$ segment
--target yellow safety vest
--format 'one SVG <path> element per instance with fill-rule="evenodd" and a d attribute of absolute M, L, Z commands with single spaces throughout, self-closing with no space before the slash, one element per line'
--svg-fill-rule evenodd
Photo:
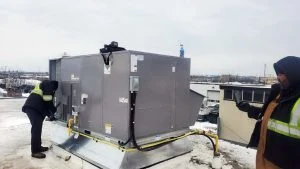
<path fill-rule="evenodd" d="M 43 99 L 45 101 L 52 101 L 53 98 L 52 95 L 43 95 L 43 92 L 40 88 L 40 84 L 37 84 L 33 90 L 30 92 L 33 93 L 40 95 Z"/>
<path fill-rule="evenodd" d="M 268 124 L 268 129 L 277 133 L 290 137 L 298 139 L 300 139 L 300 98 L 298 98 L 298 99 L 294 105 L 291 112 L 290 122 L 288 123 L 283 122 L 278 120 L 273 119 L 269 119 Z"/>

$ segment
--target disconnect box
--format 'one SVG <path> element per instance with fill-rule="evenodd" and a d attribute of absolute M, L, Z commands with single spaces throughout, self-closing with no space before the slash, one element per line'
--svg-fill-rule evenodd
<path fill-rule="evenodd" d="M 180 136 L 188 131 L 190 126 L 194 124 L 198 114 L 199 109 L 204 97 L 191 91 L 189 87 L 190 73 L 190 59 L 128 50 L 123 49 L 115 51 L 110 51 L 107 49 L 98 54 L 85 55 L 70 57 L 64 57 L 50 60 L 50 79 L 59 81 L 59 88 L 56 93 L 56 104 L 61 103 L 56 115 L 59 121 L 54 124 L 53 128 L 56 128 L 52 134 L 54 143 L 98 166 L 106 168 L 137 168 L 144 167 L 175 156 L 191 151 L 187 143 L 170 142 L 170 145 L 178 144 L 177 147 L 167 150 L 168 146 L 161 147 L 156 149 L 151 152 L 142 150 L 138 152 L 120 151 L 116 147 L 108 148 L 109 144 L 94 143 L 97 139 L 102 140 L 121 147 L 132 148 L 142 145 L 154 142 L 167 138 Z M 173 155 L 164 155 L 160 157 L 153 158 L 158 151 L 172 151 Z M 73 135 L 69 136 L 65 131 L 66 125 L 74 131 Z M 110 161 L 108 153 L 112 156 Z M 70 118 L 72 121 L 72 126 L 67 125 L 71 125 Z M 134 157 L 139 155 L 139 159 Z M 152 158 L 150 154 L 154 154 Z"/>

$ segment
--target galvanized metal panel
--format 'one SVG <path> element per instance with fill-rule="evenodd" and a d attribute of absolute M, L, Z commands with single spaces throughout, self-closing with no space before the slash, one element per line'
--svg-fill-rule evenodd
<path fill-rule="evenodd" d="M 204 98 L 204 96 L 198 93 L 191 90 L 190 91 L 190 97 L 189 101 L 190 99 L 189 106 L 190 106 L 189 109 L 190 116 L 189 121 L 189 126 L 194 125 L 195 121 L 195 119 L 197 119 L 200 108 Z"/>
<path fill-rule="evenodd" d="M 49 70 L 50 78 L 51 80 L 55 80 L 61 82 L 61 59 L 57 59 L 55 60 L 50 60 L 49 65 Z M 56 105 L 60 103 L 62 103 L 62 95 L 61 88 L 61 83 L 58 84 L 58 89 L 56 90 L 55 95 L 54 104 Z M 61 105 L 61 106 L 57 107 L 56 118 L 58 118 L 58 119 L 62 117 L 62 106 L 63 108 L 62 104 Z"/>
<path fill-rule="evenodd" d="M 172 116 L 174 115 L 175 91 L 175 72 L 172 72 L 172 68 L 176 65 L 177 58 L 164 56 L 153 54 L 138 52 L 131 52 L 131 55 L 135 55 L 142 59 L 138 59 L 137 66 L 137 72 L 131 72 L 131 75 L 139 76 L 139 90 L 137 94 L 136 102 L 135 129 L 135 133 L 137 138 L 145 137 L 168 132 L 172 131 L 175 123 L 172 123 Z"/>
<path fill-rule="evenodd" d="M 57 98 L 61 101 L 61 108 L 60 117 L 59 115 L 60 120 L 67 122 L 68 118 L 69 119 L 71 115 L 72 102 L 71 98 L 72 90 L 71 85 L 70 83 L 62 82 L 60 84 L 61 98 Z"/>
<path fill-rule="evenodd" d="M 49 77 L 51 80 L 55 80 L 56 78 L 56 62 L 58 61 L 54 60 L 50 60 L 49 63 Z"/>
<path fill-rule="evenodd" d="M 117 169 L 134 169 L 146 167 L 150 165 L 164 161 L 174 157 L 179 156 L 192 151 L 192 145 L 188 138 L 184 138 L 171 143 L 167 145 L 151 151 L 147 152 L 134 151 L 132 152 L 124 152 L 116 148 L 106 144 L 99 142 L 80 136 L 75 140 L 74 135 L 68 136 L 66 127 L 64 127 L 58 122 L 52 122 L 51 138 L 54 144 L 91 163 L 102 168 Z"/>
<path fill-rule="evenodd" d="M 190 112 L 190 98 L 191 100 L 189 87 L 190 75 L 190 59 L 186 58 L 184 59 L 178 59 L 176 65 L 176 74 L 175 72 L 176 77 L 175 81 L 176 87 L 174 93 L 175 91 L 175 130 L 179 130 L 184 128 L 188 128 L 190 126 L 190 122 L 189 121 L 191 113 L 196 114 L 198 114 L 198 112 Z"/>
<path fill-rule="evenodd" d="M 72 98 L 72 107 L 79 107 L 80 105 L 81 88 L 81 84 L 79 83 L 73 83 L 71 84 L 72 96 L 71 94 Z"/>
<path fill-rule="evenodd" d="M 140 151 L 125 153 L 125 154 L 121 167 L 121 169 L 136 169 L 145 168 L 148 166 L 159 163 L 160 162 L 165 161 L 169 159 L 191 152 L 193 149 L 192 145 L 188 138 L 184 138 L 179 140 L 178 140 L 167 145 L 166 145 L 154 150 L 146 152 L 138 152 Z"/>
<path fill-rule="evenodd" d="M 96 132 L 103 133 L 103 112 L 102 108 L 103 106 L 102 102 L 103 98 L 103 61 L 102 56 L 98 55 L 94 55 L 92 56 L 87 56 L 82 58 L 81 80 L 80 82 L 81 86 L 81 95 L 86 94 L 87 96 L 86 103 L 80 103 L 80 108 L 79 117 L 80 125 L 79 127 L 83 130 L 87 130 Z"/>
<path fill-rule="evenodd" d="M 79 82 L 80 80 L 81 64 L 82 57 L 74 57 L 69 58 L 62 58 L 61 69 L 62 74 L 61 75 L 61 79 L 62 81 L 75 82 Z"/>
<path fill-rule="evenodd" d="M 124 140 L 127 140 L 129 136 L 129 71 L 130 67 L 129 62 L 130 62 L 129 57 L 129 51 L 124 51 L 122 52 L 114 52 L 111 57 L 111 66 L 110 70 L 111 70 L 110 74 L 104 74 L 103 83 L 103 93 L 102 97 L 103 105 L 103 130 L 104 130 L 103 134 Z"/>

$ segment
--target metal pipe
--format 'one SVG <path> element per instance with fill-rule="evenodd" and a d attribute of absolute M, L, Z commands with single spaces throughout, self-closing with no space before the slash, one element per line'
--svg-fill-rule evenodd
<path fill-rule="evenodd" d="M 213 134 L 207 132 L 202 130 L 196 129 L 197 130 L 192 130 L 189 132 L 177 137 L 168 138 L 163 140 L 151 143 L 145 144 L 140 146 L 140 148 L 145 149 L 161 145 L 178 140 L 186 137 L 192 135 L 203 135 L 209 138 L 213 146 L 214 150 L 214 156 L 218 156 L 220 155 L 218 151 L 218 139 L 219 139 L 217 135 Z M 70 118 L 68 122 L 68 133 L 70 137 L 71 133 L 75 133 L 88 138 L 92 139 L 97 142 L 99 142 L 112 146 L 121 150 L 121 151 L 130 152 L 139 150 L 136 148 L 126 148 L 124 147 L 99 138 L 76 131 L 72 129 L 72 126 L 74 122 L 74 119 Z M 215 143 L 210 139 L 214 137 Z"/>

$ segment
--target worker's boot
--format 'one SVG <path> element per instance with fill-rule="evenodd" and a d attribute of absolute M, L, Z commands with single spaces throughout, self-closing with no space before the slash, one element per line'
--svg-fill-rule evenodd
<path fill-rule="evenodd" d="M 50 150 L 48 149 L 50 148 L 41 146 L 40 151 L 40 152 L 44 152 Z"/>
<path fill-rule="evenodd" d="M 31 156 L 35 158 L 41 159 L 46 157 L 47 156 L 43 153 L 39 152 L 40 153 L 32 153 L 32 155 Z"/>

